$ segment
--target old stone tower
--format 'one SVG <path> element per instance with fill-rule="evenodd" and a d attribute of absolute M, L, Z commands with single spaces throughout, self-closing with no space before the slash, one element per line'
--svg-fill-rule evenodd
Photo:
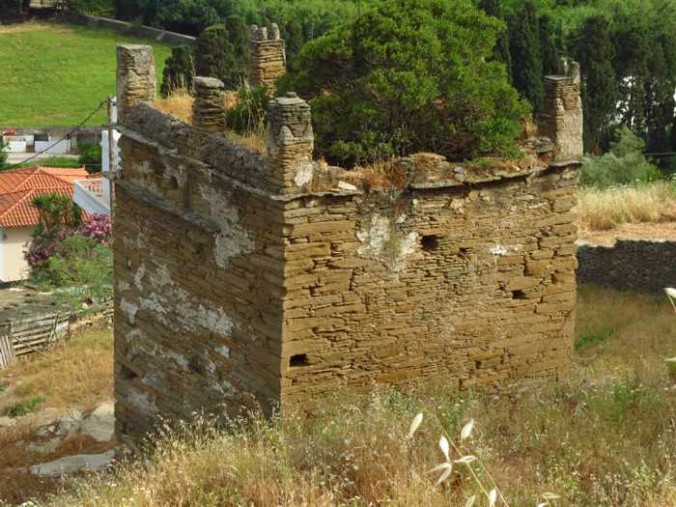
<path fill-rule="evenodd" d="M 250 51 L 250 64 L 249 83 L 253 86 L 265 85 L 268 89 L 273 90 L 277 80 L 286 73 L 286 58 L 285 43 L 280 37 L 280 32 L 278 26 L 274 22 L 268 31 L 268 27 L 259 27 L 254 24 L 251 28 Z"/>
<path fill-rule="evenodd" d="M 573 336 L 575 295 L 575 209 L 579 148 L 580 129 L 568 116 L 579 112 L 566 106 L 567 96 L 580 93 L 575 80 L 566 77 L 547 79 L 548 94 L 563 99 L 551 131 L 562 155 L 559 160 L 516 166 L 495 163 L 495 167 L 452 164 L 433 154 L 419 154 L 394 164 L 402 184 L 381 190 L 368 185 L 362 172 L 323 167 L 312 160 L 313 138 L 310 107 L 294 94 L 271 101 L 268 112 L 267 153 L 258 153 L 232 143 L 216 131 L 220 109 L 208 110 L 220 90 L 219 82 L 197 80 L 194 126 L 153 110 L 152 52 L 148 46 L 118 47 L 122 173 L 115 186 L 115 377 L 117 435 L 131 444 L 161 418 L 189 418 L 196 410 L 237 410 L 256 401 L 266 407 L 304 402 L 343 386 L 368 390 L 374 382 L 403 386 L 418 382 L 438 382 L 450 388 L 491 388 L 520 379 L 557 374 L 569 367 Z"/>

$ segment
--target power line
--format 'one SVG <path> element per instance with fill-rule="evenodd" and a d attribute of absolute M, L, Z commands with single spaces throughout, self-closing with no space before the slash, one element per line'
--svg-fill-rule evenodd
<path fill-rule="evenodd" d="M 104 99 L 82 122 L 72 129 L 66 134 L 62 137 L 50 145 L 40 152 L 36 153 L 35 154 L 20 162 L 13 164 L 9 166 L 3 170 L 10 170 L 21 166 L 35 159 L 41 155 L 47 152 L 52 148 L 57 145 L 61 142 L 69 138 L 81 128 L 107 103 L 108 99 Z"/>

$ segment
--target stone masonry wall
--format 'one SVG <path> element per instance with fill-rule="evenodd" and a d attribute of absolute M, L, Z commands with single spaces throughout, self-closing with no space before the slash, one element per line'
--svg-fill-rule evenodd
<path fill-rule="evenodd" d="M 114 218 L 116 428 L 119 438 L 132 446 L 161 419 L 190 419 L 195 411 L 234 412 L 258 402 L 268 413 L 273 406 L 303 403 L 343 385 L 360 390 L 379 382 L 399 386 L 437 382 L 449 388 L 495 388 L 519 379 L 558 374 L 568 369 L 572 347 L 576 257 L 574 216 L 578 161 L 564 161 L 543 165 L 538 158 L 527 159 L 519 166 L 500 164 L 490 167 L 452 164 L 437 155 L 419 154 L 395 163 L 405 184 L 379 190 L 371 187 L 362 172 L 326 167 L 312 160 L 313 139 L 310 107 L 294 94 L 272 100 L 268 109 L 267 154 L 256 153 L 228 141 L 213 127 L 218 112 L 209 106 L 211 96 L 221 85 L 207 81 L 197 126 L 189 126 L 152 108 L 147 102 L 150 91 L 123 89 L 137 86 L 139 69 L 132 67 L 131 74 L 120 71 L 118 96 L 135 97 L 121 104 L 121 179 L 116 180 Z M 131 48 L 119 63 L 144 60 L 148 48 Z"/>
<path fill-rule="evenodd" d="M 543 135 L 550 137 L 557 147 L 559 159 L 568 159 L 581 157 L 583 153 L 583 139 L 581 134 L 583 127 L 583 114 L 580 90 L 580 71 L 578 63 L 562 58 L 561 67 L 561 75 L 545 77 L 545 92 L 543 120 L 541 128 Z"/>
<path fill-rule="evenodd" d="M 676 287 L 676 241 L 656 240 L 629 240 L 619 239 L 612 247 L 598 246 L 586 243 L 580 244 L 578 250 L 579 267 L 577 272 L 580 283 L 589 283 L 619 289 L 628 289 L 655 292 L 662 292 L 665 287 Z"/>
<path fill-rule="evenodd" d="M 438 188 L 412 188 L 405 193 L 342 197 L 306 197 L 286 203 L 284 232 L 286 245 L 282 392 L 286 401 L 296 402 L 343 385 L 369 387 L 374 382 L 393 383 L 438 382 L 455 389 L 503 383 L 527 377 L 558 374 L 569 366 L 574 327 L 575 285 L 575 227 L 573 209 L 576 202 L 577 169 L 565 166 L 547 170 L 532 178 L 518 178 L 479 185 Z"/>
<path fill-rule="evenodd" d="M 281 39 L 279 29 L 277 25 L 273 23 L 270 28 L 253 26 L 251 28 L 250 53 L 250 70 L 249 81 L 252 86 L 263 85 L 274 91 L 276 81 L 286 73 L 286 57 L 284 40 Z"/>

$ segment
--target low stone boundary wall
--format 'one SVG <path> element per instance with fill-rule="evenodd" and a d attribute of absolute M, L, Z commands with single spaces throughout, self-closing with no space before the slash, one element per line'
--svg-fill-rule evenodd
<path fill-rule="evenodd" d="M 676 287 L 676 241 L 658 240 L 630 240 L 618 239 L 613 247 L 598 246 L 581 241 L 578 242 L 578 266 L 577 275 L 579 283 L 590 283 L 618 289 L 630 289 L 654 292 L 661 291 L 666 287 Z"/>
<path fill-rule="evenodd" d="M 68 21 L 92 27 L 96 27 L 111 28 L 121 33 L 135 36 L 151 38 L 159 42 L 164 42 L 172 44 L 194 46 L 196 37 L 141 25 L 137 25 L 127 22 L 114 19 L 88 15 L 78 14 L 69 18 Z"/>

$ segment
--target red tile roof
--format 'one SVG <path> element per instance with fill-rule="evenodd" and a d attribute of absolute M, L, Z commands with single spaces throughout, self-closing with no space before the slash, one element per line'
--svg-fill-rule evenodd
<path fill-rule="evenodd" d="M 35 167 L 12 171 L 0 172 L 0 226 L 5 228 L 30 227 L 38 224 L 39 218 L 38 211 L 32 204 L 33 198 L 39 195 L 56 193 L 73 197 L 73 182 L 78 179 L 86 179 L 89 175 L 83 168 L 73 169 L 42 167 Z"/>

